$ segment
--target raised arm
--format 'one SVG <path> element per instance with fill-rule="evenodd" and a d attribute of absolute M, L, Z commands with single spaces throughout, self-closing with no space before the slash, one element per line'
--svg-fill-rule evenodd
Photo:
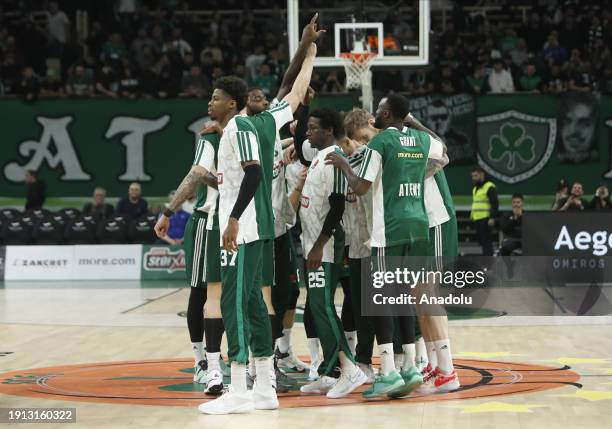
<path fill-rule="evenodd" d="M 281 83 L 279 90 L 276 97 L 279 100 L 283 99 L 290 91 L 302 67 L 302 65 L 307 54 L 309 46 L 316 41 L 325 30 L 317 30 L 318 25 L 317 23 L 318 13 L 316 13 L 311 20 L 308 25 L 304 28 L 301 41 L 295 54 L 290 63 Z"/>
<path fill-rule="evenodd" d="M 316 44 L 311 43 L 308 49 L 306 57 L 303 62 L 302 66 L 290 92 L 283 98 L 290 106 L 292 111 L 295 112 L 298 107 L 305 96 L 311 79 L 313 68 L 314 59 L 317 52 Z"/>

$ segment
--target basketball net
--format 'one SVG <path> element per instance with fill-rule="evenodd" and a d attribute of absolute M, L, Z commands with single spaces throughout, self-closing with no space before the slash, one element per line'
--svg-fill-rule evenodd
<path fill-rule="evenodd" d="M 346 77 L 346 90 L 362 88 L 362 95 L 361 99 L 363 108 L 371 112 L 373 107 L 372 81 L 371 66 L 372 62 L 376 57 L 376 53 L 365 52 L 361 53 L 353 52 L 344 52 L 340 54 L 343 61 Z"/>

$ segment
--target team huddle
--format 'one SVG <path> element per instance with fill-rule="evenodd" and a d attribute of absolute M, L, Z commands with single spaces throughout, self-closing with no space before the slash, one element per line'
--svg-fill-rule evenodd
<path fill-rule="evenodd" d="M 443 168 L 449 161 L 442 140 L 409 114 L 407 99 L 394 93 L 382 99 L 374 116 L 361 108 L 342 114 L 329 107 L 308 111 L 314 93 L 309 87 L 319 34 L 315 16 L 307 26 L 275 99 L 269 104 L 261 90 L 248 88 L 242 79 L 230 76 L 217 79 L 208 112 L 213 122 L 206 125 L 197 144 L 194 163 L 155 228 L 158 235 L 163 235 L 175 210 L 195 193 L 195 209 L 185 230 L 185 256 L 190 290 L 187 318 L 194 356 L 194 381 L 203 385 L 204 393 L 221 396 L 198 406 L 203 414 L 227 414 L 279 408 L 277 392 L 285 392 L 297 386 L 286 370 L 307 373 L 309 382 L 300 386 L 300 393 L 341 399 L 365 383 L 364 398 L 401 398 L 415 391 L 422 395 L 459 389 L 459 380 L 453 367 L 446 316 L 432 316 L 416 309 L 416 315 L 361 316 L 361 266 L 371 259 L 374 270 L 391 270 L 388 260 L 409 262 L 414 256 L 451 257 L 458 255 L 457 222 Z M 307 294 L 304 321 L 311 364 L 303 363 L 293 352 L 291 336 L 299 290 L 296 250 L 291 230 L 299 219 Z M 345 295 L 342 317 L 337 316 L 333 298 L 339 282 Z M 226 333 L 229 369 L 221 355 L 222 333 Z M 380 357 L 378 372 L 371 367 L 375 339 Z M 230 388 L 224 389 L 223 376 L 230 374 Z M 280 137 L 289 126 L 292 138 Z"/>

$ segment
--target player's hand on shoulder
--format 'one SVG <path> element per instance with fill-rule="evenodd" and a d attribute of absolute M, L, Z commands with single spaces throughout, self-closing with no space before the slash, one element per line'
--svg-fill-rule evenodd
<path fill-rule="evenodd" d="M 220 124 L 216 121 L 209 121 L 204 124 L 204 125 L 201 131 L 200 130 L 200 135 L 211 134 L 217 134 L 222 137 L 223 131 L 223 130 Z"/>
<path fill-rule="evenodd" d="M 332 165 L 337 168 L 341 169 L 345 168 L 348 164 L 348 162 L 345 156 L 337 151 L 333 151 L 326 155 L 325 159 L 325 163 L 328 165 Z"/>

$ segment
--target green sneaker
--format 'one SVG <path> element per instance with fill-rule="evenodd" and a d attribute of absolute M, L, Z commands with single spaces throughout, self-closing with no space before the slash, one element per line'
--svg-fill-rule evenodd
<path fill-rule="evenodd" d="M 404 385 L 392 390 L 387 393 L 387 396 L 392 399 L 396 399 L 404 397 L 410 394 L 414 390 L 418 388 L 423 382 L 423 379 L 421 374 L 416 367 L 412 367 L 407 370 L 402 370 L 400 374 L 404 382 Z"/>
<path fill-rule="evenodd" d="M 373 398 L 382 396 L 393 390 L 400 388 L 404 385 L 404 381 L 400 375 L 397 371 L 394 371 L 385 376 L 380 376 L 376 377 L 374 383 L 366 390 L 362 394 L 364 398 Z"/>

